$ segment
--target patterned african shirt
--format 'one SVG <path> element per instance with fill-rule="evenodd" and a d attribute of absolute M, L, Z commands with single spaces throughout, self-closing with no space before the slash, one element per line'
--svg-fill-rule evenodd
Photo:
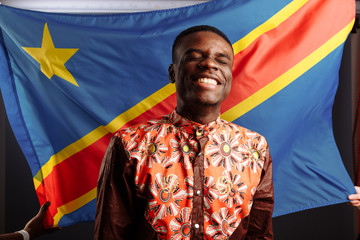
<path fill-rule="evenodd" d="M 95 226 L 95 239 L 258 239 L 273 239 L 271 219 L 273 204 L 272 163 L 267 143 L 264 137 L 252 131 L 218 118 L 213 122 L 203 125 L 191 121 L 174 112 L 161 118 L 121 130 L 112 138 L 104 158 L 99 177 L 97 207 Z"/>

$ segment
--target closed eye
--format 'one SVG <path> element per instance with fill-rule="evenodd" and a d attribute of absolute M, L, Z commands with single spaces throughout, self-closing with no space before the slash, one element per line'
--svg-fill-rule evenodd
<path fill-rule="evenodd" d="M 218 54 L 217 58 L 216 56 L 216 61 L 224 65 L 225 65 L 229 64 L 231 60 L 230 56 L 229 56 L 225 54 Z"/>
<path fill-rule="evenodd" d="M 224 65 L 225 65 L 229 64 L 230 60 L 226 58 L 216 58 L 216 61 L 221 64 Z"/>
<path fill-rule="evenodd" d="M 203 57 L 200 51 L 194 50 L 190 50 L 184 55 L 184 59 L 189 61 L 196 60 L 201 60 Z"/>

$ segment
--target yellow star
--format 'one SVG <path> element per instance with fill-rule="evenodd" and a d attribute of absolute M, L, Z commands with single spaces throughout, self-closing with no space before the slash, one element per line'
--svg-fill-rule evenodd
<path fill-rule="evenodd" d="M 78 85 L 71 73 L 67 69 L 64 64 L 75 54 L 78 49 L 55 48 L 50 34 L 46 22 L 45 24 L 43 34 L 43 38 L 41 48 L 21 47 L 38 62 L 40 63 L 40 69 L 50 80 L 53 75 L 56 75 L 73 84 L 77 86 Z"/>

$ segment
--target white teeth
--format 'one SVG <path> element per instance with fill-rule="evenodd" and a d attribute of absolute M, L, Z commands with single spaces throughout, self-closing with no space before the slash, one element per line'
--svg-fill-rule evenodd
<path fill-rule="evenodd" d="M 217 85 L 217 81 L 213 79 L 207 78 L 202 78 L 198 79 L 199 84 L 200 83 L 203 83 L 213 85 Z"/>

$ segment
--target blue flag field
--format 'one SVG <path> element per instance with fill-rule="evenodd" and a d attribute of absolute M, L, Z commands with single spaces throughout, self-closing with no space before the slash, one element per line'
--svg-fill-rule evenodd
<path fill-rule="evenodd" d="M 206 24 L 217 27 L 227 35 L 233 44 L 235 58 L 233 72 L 234 79 L 231 94 L 223 104 L 221 117 L 258 132 L 267 138 L 274 165 L 274 182 L 275 200 L 274 217 L 307 209 L 345 202 L 349 194 L 354 193 L 354 186 L 344 167 L 334 139 L 332 128 L 332 108 L 339 80 L 338 75 L 344 44 L 354 24 L 355 4 L 354 0 L 277 0 L 273 1 L 263 0 L 214 0 L 206 3 L 180 8 L 148 12 L 115 14 L 65 14 L 40 12 L 18 9 L 0 5 L 0 87 L 9 120 L 18 142 L 30 166 L 33 176 L 34 186 L 40 202 L 50 201 L 48 224 L 66 226 L 77 222 L 94 220 L 96 197 L 96 184 L 101 161 L 111 136 L 121 128 L 169 113 L 174 109 L 176 101 L 175 89 L 168 79 L 168 67 L 171 62 L 171 46 L 177 34 L 190 26 Z"/>

